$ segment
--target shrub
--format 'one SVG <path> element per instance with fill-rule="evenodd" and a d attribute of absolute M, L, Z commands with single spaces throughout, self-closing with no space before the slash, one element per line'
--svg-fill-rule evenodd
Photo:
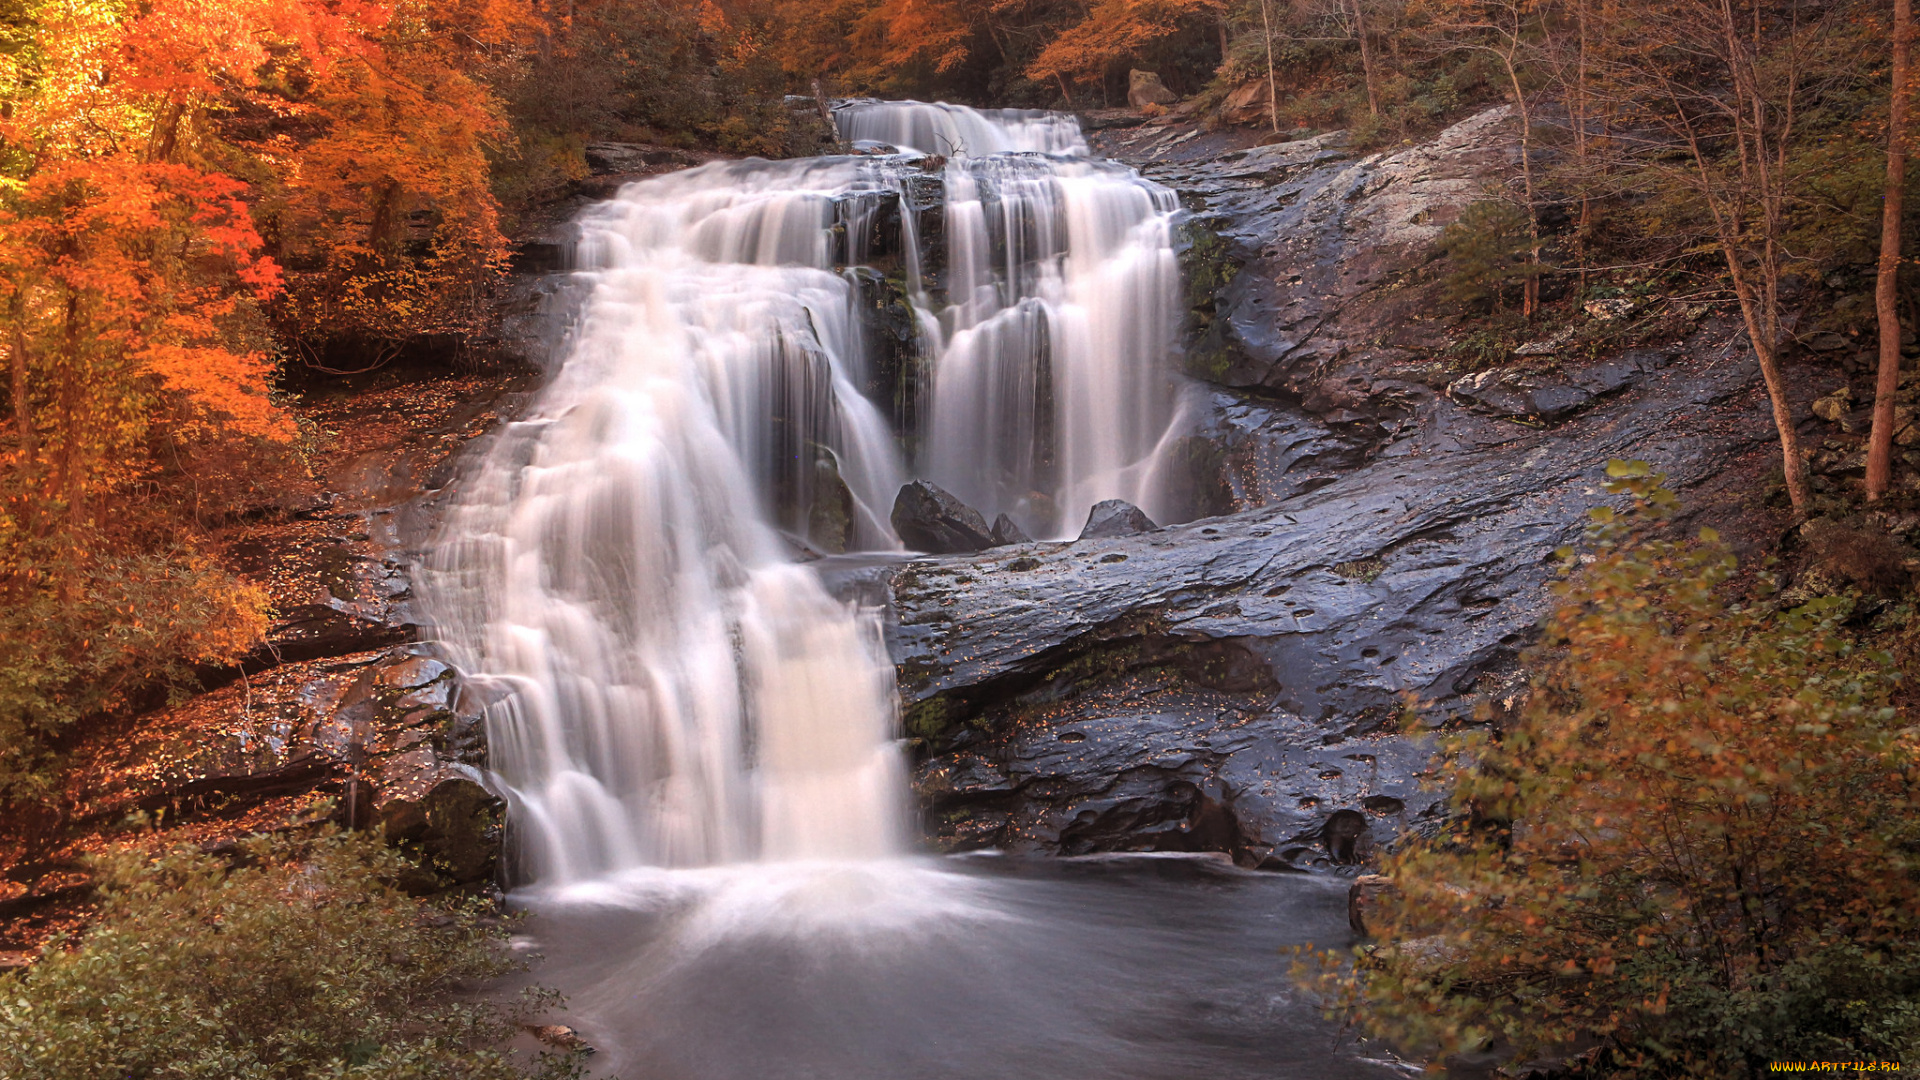
<path fill-rule="evenodd" d="M 1527 261 L 1532 243 L 1525 209 L 1499 200 L 1482 200 L 1466 207 L 1457 220 L 1443 229 L 1439 244 L 1450 265 L 1443 282 L 1447 299 L 1458 302 L 1492 301 L 1497 308 L 1508 285 L 1538 274 L 1542 268 Z"/>
<path fill-rule="evenodd" d="M 1632 497 L 1630 511 L 1594 510 L 1592 561 L 1560 583 L 1528 699 L 1494 736 L 1455 738 L 1438 768 L 1459 816 L 1452 826 L 1387 861 L 1395 887 L 1380 908 L 1380 940 L 1345 969 L 1323 956 L 1316 981 L 1375 1031 L 1432 1056 L 1493 1046 L 1517 1060 L 1586 1045 L 1593 1074 L 1679 1077 L 1758 1075 L 1772 1059 L 1912 1060 L 1920 1056 L 1920 887 L 1915 870 L 1920 731 L 1893 708 L 1891 658 L 1852 644 L 1840 629 L 1851 601 L 1828 598 L 1785 613 L 1729 597 L 1735 559 L 1709 530 L 1691 542 L 1662 537 L 1651 528 L 1675 503 L 1643 464 L 1613 463 L 1608 491 Z"/>
<path fill-rule="evenodd" d="M 324 1077 L 375 1080 L 509 1080 L 529 1073 L 498 1047 L 529 1010 L 552 1003 L 551 995 L 531 994 L 512 1008 L 456 995 L 513 969 L 495 929 L 488 929 L 476 906 L 437 906 L 409 899 L 390 884 L 407 865 L 376 838 L 363 834 L 308 841 L 255 839 L 244 850 L 252 865 L 236 870 L 193 850 L 181 850 L 150 860 L 128 850 L 102 857 L 102 906 L 97 923 L 77 941 L 50 943 L 32 969 L 0 977 L 0 1076 L 32 1080 L 166 1077 L 181 1080 L 295 1080 Z M 545 1055 L 532 1065 L 533 1075 L 552 1078 L 580 1075 L 575 1056 Z"/>
<path fill-rule="evenodd" d="M 49 741 L 78 718 L 124 706 L 153 690 L 181 690 L 196 686 L 194 666 L 231 663 L 263 639 L 269 602 L 263 590 L 237 580 L 206 558 L 188 551 L 119 555 L 89 555 L 58 544 L 24 542 L 8 546 L 0 536 L 0 564 L 9 564 L 14 573 L 0 573 L 0 801 L 42 794 L 50 782 Z"/>

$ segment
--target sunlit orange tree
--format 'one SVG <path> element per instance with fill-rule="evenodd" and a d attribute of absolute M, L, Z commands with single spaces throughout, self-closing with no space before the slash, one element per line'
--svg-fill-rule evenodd
<path fill-rule="evenodd" d="M 384 363 L 407 341 L 438 334 L 455 347 L 485 332 L 492 289 L 505 267 L 507 248 L 491 183 L 489 153 L 507 151 L 508 128 L 494 83 L 506 77 L 539 30 L 527 0 L 398 1 L 349 4 L 306 3 L 293 18 L 260 29 L 272 57 L 221 117 L 220 131 L 249 156 L 261 180 L 260 213 L 288 275 L 288 288 L 273 313 L 290 343 L 314 366 L 366 368 Z"/>
<path fill-rule="evenodd" d="M 193 664 L 226 662 L 256 642 L 264 625 L 264 598 L 194 553 L 190 539 L 201 486 L 213 459 L 270 455 L 291 440 L 294 429 L 268 393 L 273 358 L 259 310 L 281 290 L 280 269 L 264 255 L 243 182 L 226 173 L 222 146 L 207 135 L 207 113 L 229 79 L 249 73 L 264 57 L 254 30 L 277 17 L 266 5 L 220 6 L 161 0 L 136 9 L 88 0 L 49 0 L 20 13 L 0 74 L 0 347 L 7 359 L 8 423 L 0 453 L 0 797 L 39 783 L 40 739 L 80 715 L 106 708 L 153 684 L 182 678 Z"/>
<path fill-rule="evenodd" d="M 1097 82 L 1117 63 L 1140 57 L 1152 46 L 1195 24 L 1214 24 L 1226 10 L 1225 0 L 1099 0 L 1088 7 L 1085 17 L 1056 36 L 1027 68 L 1027 76 L 1037 81 L 1052 80 L 1062 84 Z"/>
<path fill-rule="evenodd" d="M 1449 827 L 1387 860 L 1393 888 L 1369 923 L 1378 936 L 1351 964 L 1320 967 L 1319 986 L 1368 1028 L 1429 1057 L 1490 1047 L 1520 1061 L 1545 1053 L 1578 1054 L 1595 1075 L 1758 1076 L 1770 1060 L 1913 1060 L 1920 1050 L 1919 728 L 1896 708 L 1890 656 L 1857 647 L 1844 626 L 1852 601 L 1831 597 L 1788 610 L 1733 589 L 1737 561 L 1711 532 L 1676 540 L 1657 529 L 1676 501 L 1643 464 L 1613 463 L 1608 489 L 1631 500 L 1628 511 L 1596 510 L 1591 552 L 1557 589 L 1529 698 L 1492 735 L 1454 738 L 1438 769 L 1458 815 Z"/>

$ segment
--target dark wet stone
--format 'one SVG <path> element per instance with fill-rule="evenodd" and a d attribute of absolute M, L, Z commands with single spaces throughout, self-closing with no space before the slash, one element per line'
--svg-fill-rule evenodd
<path fill-rule="evenodd" d="M 1112 499 L 1097 503 L 1091 510 L 1079 538 L 1083 540 L 1127 536 L 1156 530 L 1158 526 L 1138 508 L 1124 500 Z"/>
<path fill-rule="evenodd" d="M 667 165 L 692 165 L 701 162 L 699 157 L 682 150 L 656 145 L 608 142 L 589 143 L 585 148 L 584 157 L 589 167 L 595 174 L 614 175 L 643 172 L 652 167 Z"/>
<path fill-rule="evenodd" d="M 939 487 L 924 481 L 912 481 L 901 488 L 889 518 L 903 543 L 916 550 L 934 554 L 945 554 L 980 551 L 996 544 L 992 531 L 979 513 Z"/>
<path fill-rule="evenodd" d="M 413 770 L 404 769 L 401 761 L 389 767 L 389 787 L 383 788 L 375 819 L 385 827 L 388 840 L 413 857 L 421 873 L 403 884 L 416 893 L 491 880 L 496 872 L 505 804 L 478 782 L 478 774 L 470 769 L 447 768 L 425 759 L 430 755 L 417 752 Z"/>
<path fill-rule="evenodd" d="M 1032 543 L 1031 539 L 1008 514 L 1000 513 L 994 520 L 991 531 L 991 536 L 994 546 Z"/>
<path fill-rule="evenodd" d="M 954 847 L 989 845 L 1059 853 L 1135 850 L 1224 850 L 1244 865 L 1339 869 L 1445 812 L 1440 795 L 1422 787 L 1431 747 L 1398 731 L 1406 694 L 1430 703 L 1435 724 L 1513 694 L 1517 661 L 1545 607 L 1555 548 L 1578 541 L 1610 458 L 1651 460 L 1680 492 L 1717 483 L 1741 462 L 1763 460 L 1773 438 L 1756 366 L 1705 331 L 1686 356 L 1651 371 L 1639 367 L 1621 389 L 1544 431 L 1479 417 L 1444 397 L 1430 396 L 1382 450 L 1343 459 L 1320 487 L 1289 493 L 1267 508 L 1102 541 L 1098 551 L 1058 544 L 916 562 L 893 571 L 892 647 L 922 761 L 916 780 L 935 840 Z"/>

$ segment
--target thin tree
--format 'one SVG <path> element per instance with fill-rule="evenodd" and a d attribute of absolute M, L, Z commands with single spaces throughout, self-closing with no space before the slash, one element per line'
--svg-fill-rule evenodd
<path fill-rule="evenodd" d="M 1841 46 L 1834 29 L 1840 8 L 1790 1 L 1784 6 L 1764 0 L 1667 0 L 1641 9 L 1635 24 L 1610 46 L 1610 78 L 1649 129 L 1666 137 L 1647 137 L 1647 175 L 1692 188 L 1707 216 L 1710 244 L 1720 252 L 1767 390 L 1781 447 L 1785 487 L 1795 515 L 1805 515 L 1810 503 L 1809 480 L 1778 355 L 1784 332 L 1779 286 L 1791 257 L 1785 242 L 1804 164 L 1793 152 L 1799 119 L 1825 74 L 1838 69 L 1825 54 Z M 1674 149 L 1683 151 L 1680 164 L 1666 163 Z"/>
<path fill-rule="evenodd" d="M 1895 417 L 1894 402 L 1898 389 L 1901 352 L 1901 330 L 1897 307 L 1905 178 L 1911 32 L 1912 28 L 1911 0 L 1894 0 L 1888 146 L 1876 297 L 1879 344 L 1879 361 L 1865 480 L 1867 500 L 1878 500 L 1889 486 Z"/>
<path fill-rule="evenodd" d="M 1273 44 L 1273 34 L 1270 11 L 1271 0 L 1261 0 L 1260 5 L 1262 15 L 1269 93 L 1270 117 L 1273 131 L 1277 133 L 1280 129 L 1277 107 L 1277 82 L 1275 72 Z"/>
<path fill-rule="evenodd" d="M 1349 0 L 1349 8 L 1354 24 L 1354 35 L 1358 43 L 1370 113 L 1374 117 L 1378 117 L 1381 111 L 1375 63 L 1369 38 L 1369 31 L 1363 7 L 1364 0 Z"/>
<path fill-rule="evenodd" d="M 1506 77 L 1520 124 L 1520 161 L 1529 232 L 1529 268 L 1523 294 L 1523 316 L 1533 318 L 1539 306 L 1539 275 L 1543 245 L 1539 229 L 1538 197 L 1534 163 L 1535 121 L 1523 74 L 1530 61 L 1530 35 L 1536 31 L 1541 5 L 1538 0 L 1430 0 L 1428 8 L 1434 30 L 1442 36 L 1449 50 L 1482 53 L 1498 60 Z"/>

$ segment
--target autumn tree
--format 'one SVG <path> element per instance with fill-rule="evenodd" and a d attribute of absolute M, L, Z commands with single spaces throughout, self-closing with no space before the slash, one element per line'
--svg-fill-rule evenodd
<path fill-rule="evenodd" d="M 1607 490 L 1630 500 L 1627 511 L 1595 510 L 1590 550 L 1558 586 L 1525 703 L 1493 729 L 1448 741 L 1437 778 L 1450 789 L 1454 818 L 1438 835 L 1411 844 L 1386 862 L 1393 888 L 1367 919 L 1376 940 L 1353 964 L 1323 968 L 1319 985 L 1367 1027 L 1429 1057 L 1492 1045 L 1514 1060 L 1586 1049 L 1589 1074 L 1661 1077 L 1760 1075 L 1769 1059 L 1898 1060 L 1920 1047 L 1920 923 L 1914 804 L 1920 793 L 1920 731 L 1895 706 L 1892 657 L 1859 647 L 1845 628 L 1854 601 L 1834 596 L 1789 610 L 1735 591 L 1737 560 L 1710 530 L 1685 539 L 1663 528 L 1677 501 L 1643 463 L 1612 462 Z"/>
<path fill-rule="evenodd" d="M 1841 6 L 1792 3 L 1780 7 L 1761 0 L 1677 0 L 1636 13 L 1613 37 L 1601 74 L 1623 123 L 1640 128 L 1629 163 L 1656 182 L 1689 192 L 1702 211 L 1711 247 L 1722 264 L 1767 387 L 1781 447 L 1785 487 L 1795 513 L 1807 513 L 1811 492 L 1780 359 L 1786 331 L 1781 284 L 1794 258 L 1788 242 L 1817 164 L 1806 151 L 1804 124 L 1833 84 L 1852 69 L 1843 51 L 1852 47 Z"/>
<path fill-rule="evenodd" d="M 1226 8 L 1224 0 L 1094 0 L 1084 18 L 1055 37 L 1027 68 L 1027 76 L 1036 80 L 1054 80 L 1062 86 L 1099 80 L 1114 63 L 1139 56 L 1146 48 L 1196 23 L 1216 21 Z"/>
<path fill-rule="evenodd" d="M 156 2 L 133 14 L 113 5 L 72 1 L 42 5 L 0 88 L 0 141 L 9 173 L 0 189 L 0 347 L 8 353 L 10 422 L 0 500 L 0 797 L 33 782 L 38 738 L 153 681 L 184 677 L 186 664 L 226 662 L 256 642 L 263 627 L 264 596 L 228 577 L 192 551 L 163 498 L 129 498 L 167 475 L 191 477 L 194 461 L 225 443 L 272 446 L 289 440 L 293 428 L 268 393 L 272 364 L 258 312 L 282 287 L 278 266 L 265 256 L 241 182 L 217 170 L 221 147 L 207 136 L 205 117 L 225 78 L 250 71 L 264 56 L 251 29 L 275 17 L 265 6 L 210 10 L 196 4 Z M 197 510 L 188 498 L 170 506 Z"/>
<path fill-rule="evenodd" d="M 1870 502 L 1884 496 L 1890 481 L 1902 338 L 1898 307 L 1898 284 L 1904 223 L 1903 200 L 1905 192 L 1910 86 L 1910 53 L 1913 30 L 1910 0 L 1894 0 L 1893 6 L 1888 135 L 1881 236 L 1876 285 L 1876 310 L 1878 334 L 1878 368 L 1865 480 L 1866 497 Z"/>
<path fill-rule="evenodd" d="M 779 0 L 777 17 L 783 27 L 781 49 L 789 70 L 806 79 L 827 77 L 859 92 L 900 90 L 920 75 L 947 75 L 969 60 L 990 15 L 1005 15 L 1013 0 Z"/>
<path fill-rule="evenodd" d="M 277 239 L 276 252 L 288 268 L 288 291 L 274 311 L 288 337 L 318 367 L 336 353 L 360 368 L 391 358 L 401 343 L 436 334 L 458 342 L 483 332 L 491 287 L 505 266 L 506 246 L 491 185 L 489 150 L 503 150 L 509 132 L 493 82 L 532 40 L 537 26 L 523 0 L 472 0 L 433 4 L 404 1 L 339 8 L 315 3 L 301 11 L 256 98 L 299 119 L 297 124 L 234 130 L 236 146 L 270 162 L 284 153 L 286 162 L 265 185 L 262 211 Z"/>

